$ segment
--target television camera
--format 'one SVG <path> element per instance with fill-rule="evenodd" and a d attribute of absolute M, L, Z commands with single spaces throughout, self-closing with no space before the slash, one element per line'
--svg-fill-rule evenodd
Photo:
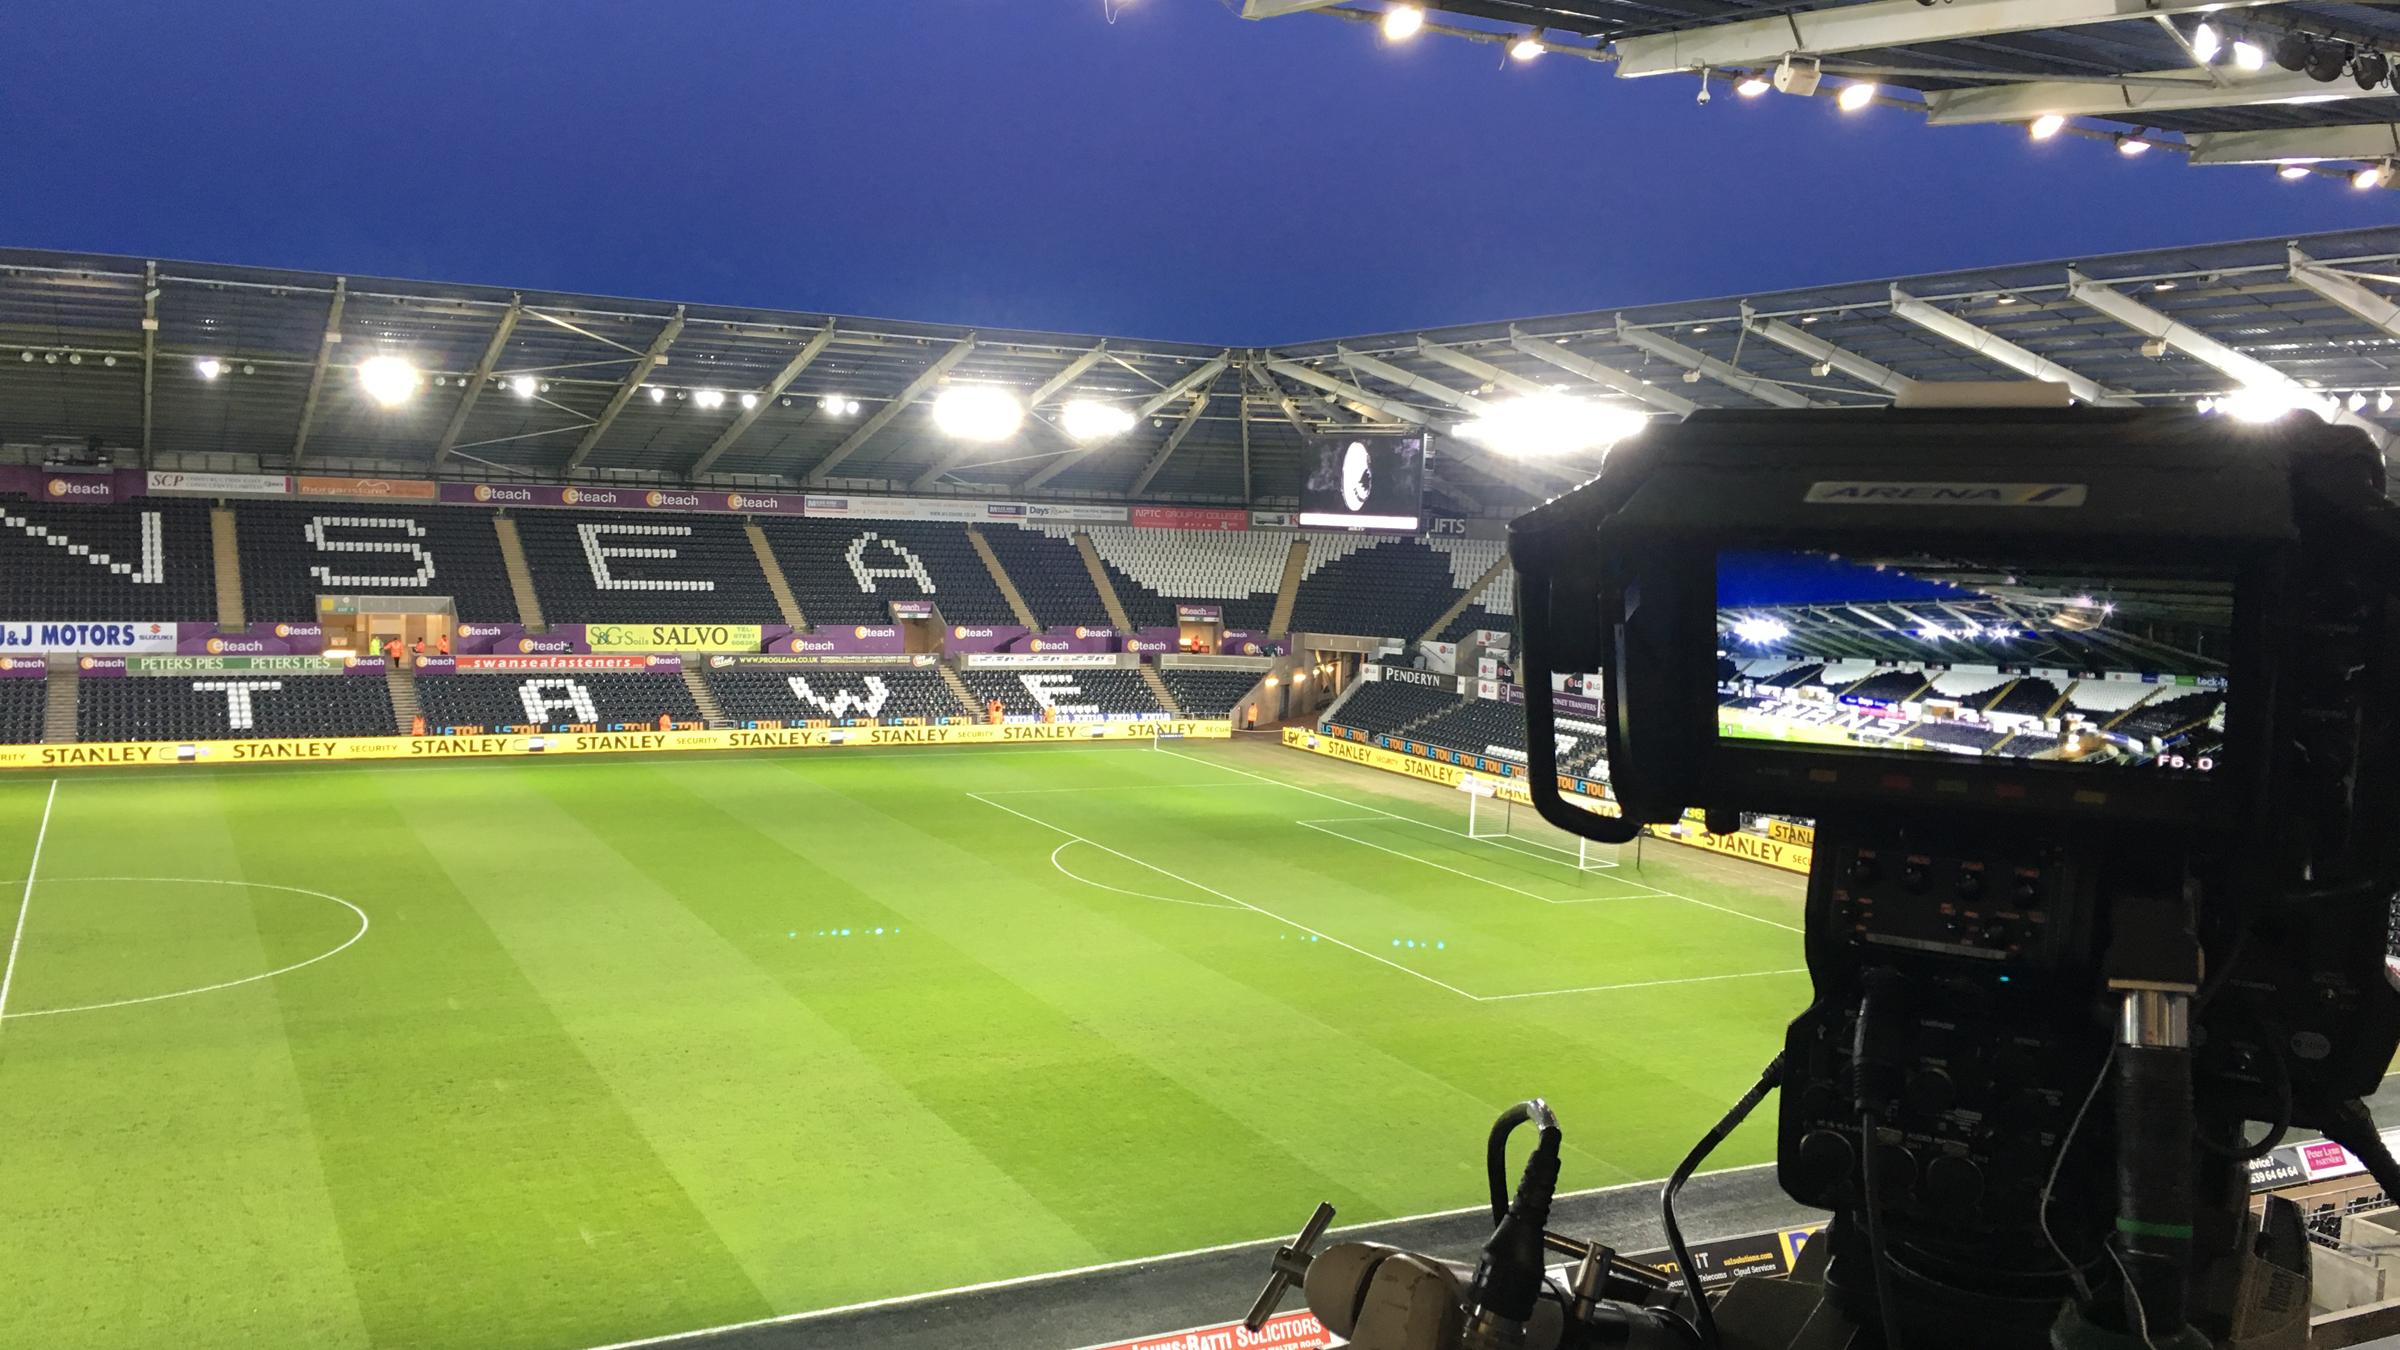
<path fill-rule="evenodd" d="M 1512 524 L 1532 797 L 1545 820 L 1615 843 L 1697 811 L 1717 834 L 1760 812 L 1815 821 L 1803 937 L 1813 995 L 1759 1081 L 1678 1167 L 1662 1195 L 1669 1243 L 1689 1270 L 1673 1197 L 1713 1148 L 1771 1091 L 1779 1091 L 1775 1176 L 1790 1198 L 1833 1215 L 1791 1280 L 1737 1280 L 1710 1298 L 1547 1225 L 1563 1125 L 1537 1100 L 1504 1113 L 1488 1146 L 1495 1230 L 1474 1267 L 1362 1242 L 1316 1252 L 1330 1208 L 1281 1253 L 1255 1322 L 1297 1281 L 1326 1325 L 1360 1347 L 2101 1347 L 2301 1346 L 2308 1343 L 2307 1244 L 2296 1208 L 2274 1199 L 2253 1215 L 2244 1164 L 2304 1128 L 2347 1146 L 2396 1197 L 2400 1174 L 2363 1106 L 2400 1046 L 2400 1004 L 2385 962 L 2400 849 L 2400 532 L 2379 456 L 2361 433 L 2297 416 L 2264 426 L 2163 411 L 1983 409 L 1701 414 L 1617 448 L 1602 475 Z M 1562 676 L 1599 676 L 1613 817 L 1565 801 L 1557 772 L 1552 691 Z M 1512 1197 L 1505 1192 L 1505 1144 L 1525 1124 L 1538 1140 Z"/>

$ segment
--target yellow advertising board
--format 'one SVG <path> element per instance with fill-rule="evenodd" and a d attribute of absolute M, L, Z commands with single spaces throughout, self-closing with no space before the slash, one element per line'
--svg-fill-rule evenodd
<path fill-rule="evenodd" d="M 585 733 L 175 742 L 96 743 L 0 746 L 0 769 L 59 769 L 93 767 L 361 761 L 702 751 L 1140 740 L 1163 735 L 1193 739 L 1230 739 L 1228 721 L 1162 720 L 1142 722 L 796 728 L 768 730 L 726 729 Z"/>
<path fill-rule="evenodd" d="M 1687 812 L 1685 820 L 1673 826 L 1652 825 L 1648 832 L 1659 838 L 1802 874 L 1808 872 L 1812 857 L 1813 831 L 1807 827 L 1786 824 L 1784 838 L 1742 833 L 1721 836 L 1707 833 L 1697 812 Z M 1307 728 L 1285 728 L 1284 745 L 1447 786 L 1454 786 L 1471 771 L 1456 765 L 1324 735 Z M 1504 798 L 1521 803 L 1531 800 L 1521 780 L 1487 778 Z M 1570 793 L 1568 798 L 1605 814 L 1618 814 L 1615 802 L 1577 798 Z"/>
<path fill-rule="evenodd" d="M 591 624 L 584 627 L 585 640 L 593 653 L 644 652 L 759 652 L 764 638 L 761 625 L 725 624 Z"/>

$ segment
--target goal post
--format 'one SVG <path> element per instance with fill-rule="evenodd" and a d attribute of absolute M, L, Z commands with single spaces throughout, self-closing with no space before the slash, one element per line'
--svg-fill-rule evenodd
<path fill-rule="evenodd" d="M 1532 805 L 1502 793 L 1498 782 L 1470 773 L 1462 777 L 1457 787 L 1467 801 L 1467 838 L 1533 856 L 1551 859 L 1580 871 L 1600 871 L 1619 867 L 1619 847 L 1564 830 L 1543 819 Z"/>

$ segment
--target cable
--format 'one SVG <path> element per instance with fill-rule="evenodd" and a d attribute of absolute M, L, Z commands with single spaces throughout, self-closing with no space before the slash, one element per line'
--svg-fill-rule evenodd
<path fill-rule="evenodd" d="M 1766 1096 L 1782 1084 L 1786 1059 L 1780 1052 L 1772 1058 L 1752 1087 L 1696 1144 L 1670 1176 L 1661 1191 L 1662 1225 L 1688 1294 L 1695 1304 L 1695 1314 L 1686 1324 L 1707 1350 L 1716 1350 L 1722 1344 L 1709 1302 L 1701 1288 L 1674 1209 L 1679 1191 L 1702 1162 L 1737 1128 Z"/>
<path fill-rule="evenodd" d="M 2088 1304 L 2094 1300 L 2093 1290 L 2083 1276 L 2081 1268 L 2069 1255 L 2057 1239 L 2050 1225 L 2049 1214 L 2053 1195 L 2065 1159 L 2108 1075 L 2115 1058 L 2113 1044 L 2062 1139 L 2040 1193 L 2037 1214 L 2038 1223 L 2045 1241 L 2062 1265 L 2082 1302 Z"/>
<path fill-rule="evenodd" d="M 2111 1245 L 2104 1245 L 2103 1249 L 2118 1269 L 2124 1296 L 2123 1301 L 2131 1310 L 2136 1332 L 2145 1350 L 2159 1350 L 2151 1337 L 2146 1311 L 2121 1257 Z"/>
<path fill-rule="evenodd" d="M 1866 1224 L 1872 1275 L 1884 1341 L 1883 1350 L 1903 1350 L 1898 1328 L 1898 1311 L 1891 1287 L 1889 1266 L 1881 1213 L 1881 1150 L 1876 1139 L 1878 1125 L 1875 1113 L 1869 1110 L 1862 1115 L 1862 1139 L 1864 1146 L 1864 1219 Z"/>
<path fill-rule="evenodd" d="M 1534 1098 L 1514 1104 L 1502 1112 L 1492 1127 L 1487 1140 L 1487 1182 L 1492 1220 L 1495 1227 L 1506 1217 L 1510 1199 L 1506 1165 L 1506 1148 L 1508 1139 L 1519 1125 L 1532 1121 L 1539 1125 L 1542 1144 L 1554 1151 L 1559 1147 L 1560 1132 L 1555 1116 L 1542 1098 Z"/>

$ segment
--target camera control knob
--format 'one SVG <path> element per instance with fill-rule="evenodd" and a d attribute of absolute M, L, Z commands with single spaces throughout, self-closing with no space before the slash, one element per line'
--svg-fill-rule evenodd
<path fill-rule="evenodd" d="M 1925 1197 L 1931 1206 L 1948 1211 L 1964 1211 L 1973 1209 L 1980 1203 L 1984 1189 L 1984 1179 L 1981 1169 L 1970 1159 L 1964 1156 L 1946 1155 L 1931 1162 L 1925 1170 L 1924 1187 Z"/>
<path fill-rule="evenodd" d="M 1951 1109 L 1957 1102 L 1957 1090 L 1950 1074 L 1939 1068 L 1925 1067 L 1910 1075 L 1904 1087 L 1904 1103 L 1912 1113 L 1923 1115 L 1939 1115 Z"/>
<path fill-rule="evenodd" d="M 1856 1146 L 1846 1133 L 1820 1128 L 1803 1135 L 1795 1157 L 1791 1180 L 1799 1198 L 1808 1203 L 1829 1207 L 1841 1199 L 1855 1169 L 1857 1156 Z"/>

